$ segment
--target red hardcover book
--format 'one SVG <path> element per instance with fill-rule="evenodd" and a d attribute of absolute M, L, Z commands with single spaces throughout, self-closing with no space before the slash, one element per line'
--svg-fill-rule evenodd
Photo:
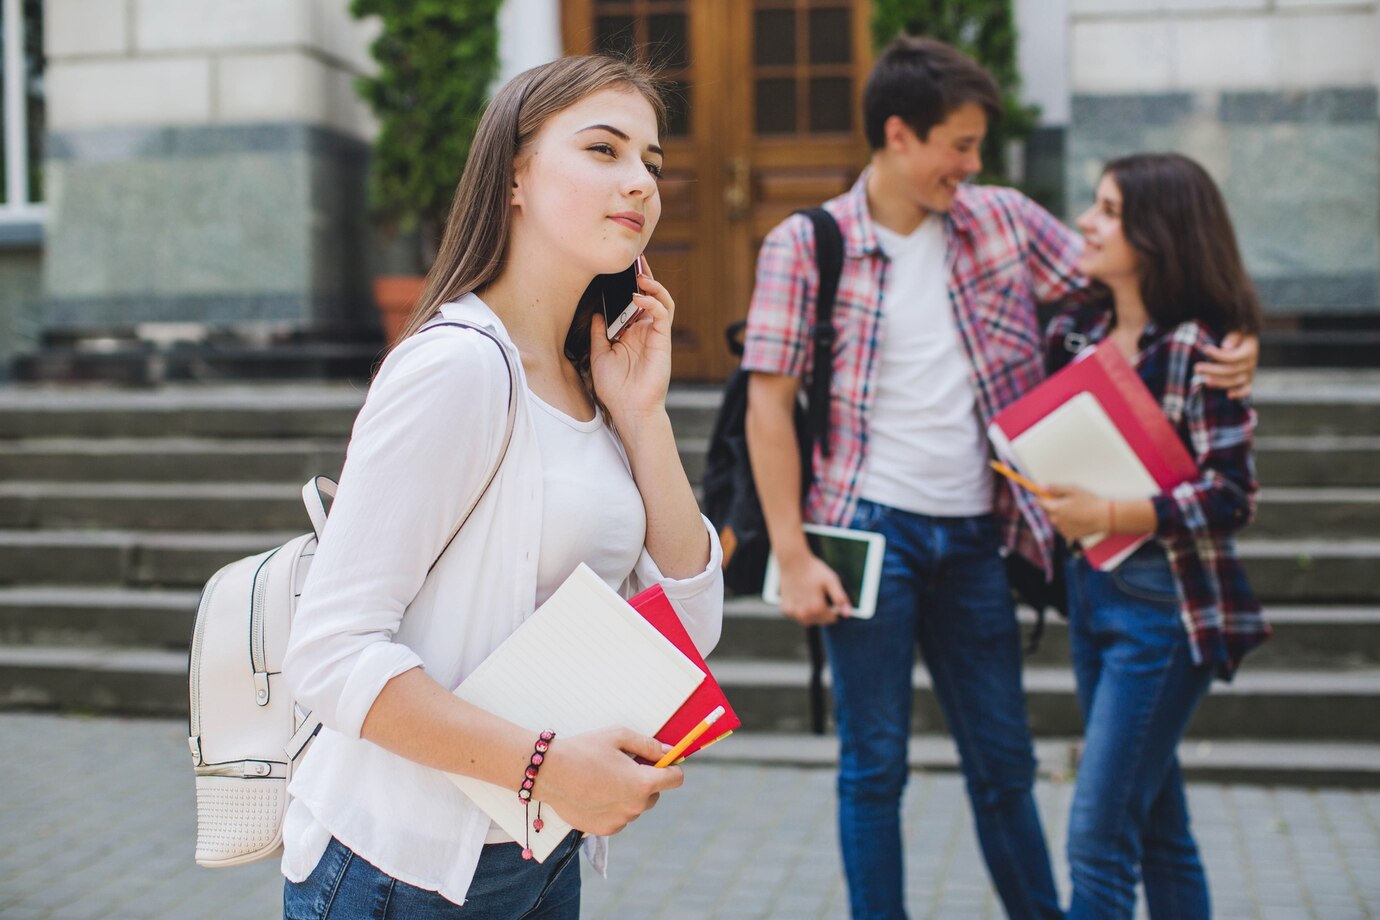
<path fill-rule="evenodd" d="M 1090 394 L 1153 483 L 1146 495 L 1169 491 L 1180 484 L 1198 478 L 1197 466 L 1150 391 L 1112 342 L 1104 341 L 1052 376 L 994 418 L 988 432 L 999 453 L 1042 485 L 1059 483 L 1058 462 L 1051 462 L 1046 451 L 1038 470 L 1022 456 L 1022 439 L 1077 397 L 1086 405 L 1084 394 Z M 1148 539 L 1150 534 L 1113 534 L 1083 547 L 1090 562 L 1103 570 L 1113 567 Z M 1097 433 L 1074 420 L 1076 413 L 1069 414 L 1061 435 L 1071 468 L 1088 458 L 1078 455 L 1096 439 Z M 1078 479 L 1065 478 L 1061 481 L 1099 491 Z M 1138 496 L 1120 495 L 1109 497 L 1126 498 Z M 1089 419 L 1087 412 L 1077 418 Z"/>
<path fill-rule="evenodd" d="M 697 649 L 661 587 L 657 585 L 645 590 L 629 600 L 629 604 L 706 675 L 704 680 L 681 707 L 655 735 L 658 741 L 674 746 L 718 706 L 723 706 L 725 711 L 706 733 L 690 745 L 682 755 L 686 757 L 712 743 L 740 726 L 741 722 Z"/>

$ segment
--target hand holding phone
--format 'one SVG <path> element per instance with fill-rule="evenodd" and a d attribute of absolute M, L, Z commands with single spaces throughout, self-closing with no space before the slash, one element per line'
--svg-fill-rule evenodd
<path fill-rule="evenodd" d="M 632 298 L 639 290 L 638 277 L 644 273 L 644 261 L 640 254 L 633 265 L 621 272 L 597 276 L 594 283 L 601 289 L 601 307 L 605 321 L 607 338 L 611 342 L 616 340 L 626 326 L 636 320 L 641 311 Z"/>

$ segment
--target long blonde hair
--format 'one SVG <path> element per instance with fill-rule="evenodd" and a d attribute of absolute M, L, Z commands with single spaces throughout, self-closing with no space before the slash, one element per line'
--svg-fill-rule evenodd
<path fill-rule="evenodd" d="M 505 260 L 512 219 L 511 200 L 516 162 L 549 118 L 597 91 L 621 86 L 640 93 L 654 107 L 660 131 L 665 129 L 666 109 L 655 73 L 634 61 L 602 55 L 564 57 L 525 71 L 501 87 L 482 116 L 451 207 L 436 260 L 426 278 L 425 289 L 399 339 L 412 335 L 444 305 L 472 291 L 480 291 L 500 274 Z M 584 359 L 587 368 L 587 333 Z M 589 318 L 582 317 L 587 330 Z M 578 315 L 573 326 L 582 321 Z"/>

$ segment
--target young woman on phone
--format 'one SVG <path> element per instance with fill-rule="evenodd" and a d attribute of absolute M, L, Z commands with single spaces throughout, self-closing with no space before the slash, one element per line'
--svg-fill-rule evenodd
<path fill-rule="evenodd" d="M 712 529 L 700 514 L 679 459 L 665 404 L 670 372 L 673 297 L 647 273 L 638 276 L 637 317 L 610 343 L 602 316 L 577 307 L 594 276 L 626 270 L 644 250 L 660 215 L 662 101 L 648 72 L 605 56 L 562 59 L 520 74 L 498 92 L 481 120 L 424 295 L 404 337 L 384 361 L 355 424 L 336 498 L 293 625 L 284 671 L 297 700 L 325 723 L 292 783 L 284 837 L 285 913 L 288 918 L 578 917 L 579 910 L 578 831 L 539 864 L 463 795 L 444 773 L 462 773 L 519 791 L 539 738 L 454 697 L 453 691 L 582 561 L 625 596 L 653 583 L 664 587 L 701 652 L 717 642 L 722 618 L 721 554 Z M 530 793 L 590 836 L 583 847 L 602 870 L 606 840 L 683 781 L 680 769 L 642 766 L 632 758 L 658 759 L 665 746 L 624 728 L 551 739 Z M 455 326 L 422 327 L 435 318 L 481 326 L 486 333 Z M 510 394 L 517 404 L 510 444 L 504 452 Z M 482 497 L 450 546 L 445 543 L 471 503 Z"/>
<path fill-rule="evenodd" d="M 1151 918 L 1208 918 L 1210 911 L 1207 882 L 1192 833 L 1176 749 L 1213 676 L 1229 680 L 1247 652 L 1270 635 L 1234 549 L 1233 534 L 1253 517 L 1256 490 L 1251 442 L 1256 415 L 1246 400 L 1207 386 L 1194 368 L 1230 329 L 1255 334 L 1261 321 L 1256 293 L 1244 270 L 1224 201 L 1210 177 L 1196 162 L 1176 154 L 1126 156 L 1107 165 L 1092 205 L 1077 221 L 1086 243 L 1078 268 L 1104 287 L 1105 300 L 1056 316 L 1048 328 L 1047 355 L 1052 373 L 1087 345 L 1109 339 L 1135 367 L 1199 465 L 1200 477 L 1152 499 L 1111 502 L 1074 487 L 1052 487 L 1054 497 L 1041 502 L 1055 527 L 1070 542 L 1098 533 L 1153 533 L 1152 538 L 1112 572 L 1097 571 L 1075 552 L 1068 562 L 1070 644 L 1086 735 L 1067 834 L 1073 890 L 1069 919 L 1132 917 L 1137 883 L 1143 881 Z"/>

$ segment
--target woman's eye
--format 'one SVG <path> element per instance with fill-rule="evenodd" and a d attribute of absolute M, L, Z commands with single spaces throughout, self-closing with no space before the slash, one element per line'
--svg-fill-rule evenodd
<path fill-rule="evenodd" d="M 654 163 L 648 162 L 645 164 L 649 173 L 655 178 L 659 180 L 662 176 L 663 171 L 661 166 Z"/>
<path fill-rule="evenodd" d="M 616 156 L 616 152 L 611 144 L 603 143 L 596 143 L 589 148 L 590 150 L 611 156 Z"/>

